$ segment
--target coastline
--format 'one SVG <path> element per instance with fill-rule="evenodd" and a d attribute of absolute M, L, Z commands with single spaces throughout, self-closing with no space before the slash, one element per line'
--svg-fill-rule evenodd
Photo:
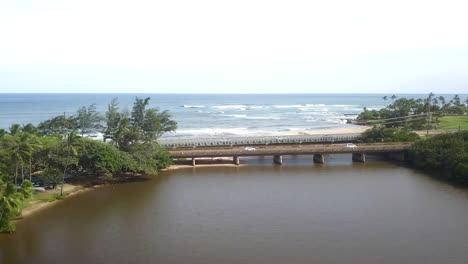
<path fill-rule="evenodd" d="M 73 196 L 92 190 L 102 187 L 108 183 L 90 185 L 89 183 L 78 183 L 74 184 L 64 184 L 64 196 L 58 199 L 47 201 L 37 199 L 28 203 L 23 209 L 21 215 L 17 218 L 13 219 L 14 223 L 21 220 L 45 209 L 52 207 L 61 201 Z M 197 167 L 238 167 L 247 166 L 247 164 L 236 165 L 232 163 L 232 157 L 219 157 L 215 158 L 203 158 L 197 159 Z M 358 127 L 331 129 L 326 129 L 303 132 L 298 132 L 298 134 L 306 135 L 329 134 L 361 133 L 370 128 L 367 126 L 358 126 Z M 166 168 L 159 170 L 162 171 L 171 171 L 179 169 L 195 168 L 189 164 L 189 160 L 187 160 L 186 164 L 181 163 L 171 165 Z M 51 196 L 60 193 L 60 189 L 49 190 L 45 192 Z"/>

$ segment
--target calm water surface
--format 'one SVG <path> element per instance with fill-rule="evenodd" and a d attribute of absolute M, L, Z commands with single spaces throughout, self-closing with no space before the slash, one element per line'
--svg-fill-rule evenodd
<path fill-rule="evenodd" d="M 193 168 L 163 173 L 156 180 L 111 186 L 74 196 L 17 224 L 17 234 L 0 236 L 0 263 L 262 263 L 468 263 L 468 190 L 456 188 L 404 167 L 383 161 L 375 161 L 364 164 L 352 164 L 349 156 L 338 156 L 328 159 L 326 165 L 315 165 L 303 158 L 287 158 L 283 166 L 270 165 L 271 159 L 251 161 L 249 166 L 222 168 Z"/>

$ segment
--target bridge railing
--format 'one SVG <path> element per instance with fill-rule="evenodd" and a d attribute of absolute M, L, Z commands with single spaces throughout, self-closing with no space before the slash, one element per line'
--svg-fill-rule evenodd
<path fill-rule="evenodd" d="M 166 140 L 159 140 L 160 145 L 166 148 L 175 148 L 198 147 L 225 146 L 254 145 L 283 144 L 321 143 L 322 142 L 346 142 L 355 141 L 361 139 L 362 135 L 358 133 L 352 133 L 348 134 L 341 134 L 319 135 L 301 135 L 279 136 L 249 137 L 216 138 L 192 139 Z"/>

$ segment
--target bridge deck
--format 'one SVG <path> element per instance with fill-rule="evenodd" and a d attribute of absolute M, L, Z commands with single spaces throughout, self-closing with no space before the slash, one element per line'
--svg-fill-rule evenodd
<path fill-rule="evenodd" d="M 209 147 L 186 149 L 181 149 L 169 150 L 173 158 L 191 158 L 214 157 L 243 156 L 260 156 L 283 155 L 304 155 L 321 154 L 344 153 L 374 153 L 397 152 L 405 151 L 410 148 L 410 144 L 403 143 L 393 144 L 382 144 L 356 144 L 355 148 L 346 147 L 346 144 L 337 144 L 303 145 L 296 144 L 288 145 L 276 145 L 256 146 L 254 150 L 246 150 L 244 146 L 240 146 L 226 147 L 222 148 L 218 147 L 209 148 Z"/>
<path fill-rule="evenodd" d="M 168 149 L 172 148 L 189 147 L 200 147 L 223 146 L 250 145 L 259 145 L 280 144 L 325 143 L 332 142 L 336 143 L 341 142 L 354 142 L 361 139 L 362 135 L 359 133 L 349 133 L 345 134 L 307 135 L 295 135 L 273 136 L 240 137 L 201 138 L 191 139 L 177 139 L 179 140 L 161 139 L 158 141 L 160 145 Z"/>

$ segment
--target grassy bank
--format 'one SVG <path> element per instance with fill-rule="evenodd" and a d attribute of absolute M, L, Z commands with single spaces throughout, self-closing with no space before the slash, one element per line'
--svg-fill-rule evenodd
<path fill-rule="evenodd" d="M 459 129 L 464 130 L 468 130 L 468 116 L 445 116 L 440 118 L 439 117 L 439 122 L 438 129 L 446 130 Z"/>

